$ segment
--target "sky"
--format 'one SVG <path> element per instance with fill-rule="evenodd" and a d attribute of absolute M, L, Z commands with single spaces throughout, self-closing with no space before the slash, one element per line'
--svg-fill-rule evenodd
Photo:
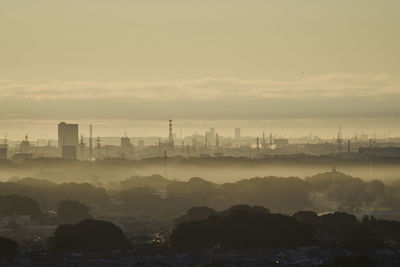
<path fill-rule="evenodd" d="M 248 134 L 256 134 L 265 129 L 284 135 L 307 135 L 310 131 L 327 136 L 334 135 L 339 124 L 345 125 L 348 135 L 361 131 L 400 134 L 400 9 L 400 1 L 396 0 L 212 0 L 145 0 L 71 0 L 67 1 L 51 0 L 0 0 L 0 135 L 6 132 L 16 137 L 26 132 L 38 136 L 56 136 L 56 123 L 61 120 L 81 123 L 86 129 L 89 124 L 96 124 L 105 135 L 121 135 L 125 131 L 138 135 L 167 135 L 162 122 L 171 118 L 188 133 L 214 127 L 229 135 L 233 134 L 233 126 L 248 129 Z"/>

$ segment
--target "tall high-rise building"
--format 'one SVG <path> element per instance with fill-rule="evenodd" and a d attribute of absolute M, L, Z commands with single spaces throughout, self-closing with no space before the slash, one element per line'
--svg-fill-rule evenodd
<path fill-rule="evenodd" d="M 213 138 L 214 137 L 216 133 L 215 128 L 210 128 L 210 134 Z"/>
<path fill-rule="evenodd" d="M 175 140 L 176 138 L 176 136 L 175 136 L 174 135 L 173 132 L 172 124 L 172 120 L 169 120 L 169 133 L 168 148 L 172 150 L 174 150 L 174 138 L 175 137 Z"/>
<path fill-rule="evenodd" d="M 173 142 L 173 131 L 172 124 L 172 120 L 169 120 L 169 143 L 172 144 Z"/>
<path fill-rule="evenodd" d="M 207 131 L 205 134 L 205 147 L 209 147 L 210 145 L 215 143 L 215 137 L 216 133 L 215 132 L 215 128 L 210 128 L 210 131 Z"/>
<path fill-rule="evenodd" d="M 237 139 L 239 139 L 241 136 L 241 129 L 239 128 L 235 128 L 234 134 L 234 138 Z"/>
<path fill-rule="evenodd" d="M 79 140 L 78 133 L 78 124 L 68 124 L 64 122 L 62 122 L 58 124 L 58 147 L 62 149 L 62 158 L 67 159 L 76 159 L 76 152 Z"/>
<path fill-rule="evenodd" d="M 61 148 L 64 146 L 78 146 L 78 138 L 79 140 L 78 133 L 78 124 L 68 124 L 64 122 L 62 122 L 58 124 L 58 147 Z"/>

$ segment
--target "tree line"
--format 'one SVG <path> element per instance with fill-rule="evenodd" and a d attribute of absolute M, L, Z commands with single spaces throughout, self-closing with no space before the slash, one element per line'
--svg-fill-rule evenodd
<path fill-rule="evenodd" d="M 0 182 L 0 194 L 14 194 L 35 199 L 43 210 L 56 208 L 57 203 L 67 199 L 79 201 L 89 206 L 93 213 L 99 214 L 106 213 L 122 213 L 133 216 L 140 215 L 149 215 L 169 219 L 175 218 L 193 206 L 208 206 L 218 210 L 222 210 L 239 203 L 269 207 L 274 212 L 289 213 L 304 209 L 320 211 L 332 209 L 332 203 L 341 211 L 353 211 L 361 209 L 382 208 L 389 210 L 398 210 L 400 206 L 400 182 L 394 182 L 388 186 L 379 180 L 367 181 L 341 173 L 333 171 L 319 174 L 303 179 L 296 177 L 256 177 L 242 180 L 232 183 L 216 184 L 197 177 L 184 181 L 169 180 L 159 175 L 145 176 L 134 176 L 119 182 L 114 182 L 107 186 L 101 187 L 86 183 L 64 183 L 58 184 L 45 180 L 31 178 L 17 179 L 6 182 Z M 156 193 L 163 189 L 167 193 L 166 198 L 162 198 Z"/>
<path fill-rule="evenodd" d="M 268 248 L 295 248 L 299 246 L 313 245 L 324 246 L 332 249 L 342 248 L 360 252 L 365 252 L 381 249 L 400 249 L 400 222 L 396 221 L 378 219 L 374 217 L 365 215 L 360 221 L 353 215 L 342 212 L 337 212 L 321 215 L 311 211 L 298 211 L 291 216 L 278 213 L 274 214 L 261 207 L 244 205 L 238 205 L 221 212 L 217 212 L 207 207 L 196 207 L 189 210 L 186 214 L 175 220 L 176 225 L 170 237 L 170 246 L 181 249 L 196 249 L 218 247 L 229 249 Z"/>

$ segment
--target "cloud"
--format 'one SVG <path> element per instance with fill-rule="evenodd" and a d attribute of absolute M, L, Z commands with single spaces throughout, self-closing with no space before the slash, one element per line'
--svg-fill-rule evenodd
<path fill-rule="evenodd" d="M 255 80 L 247 80 L 235 78 L 207 78 L 198 80 L 146 82 L 108 82 L 104 83 L 85 81 L 72 81 L 35 84 L 29 84 L 6 80 L 0 80 L 0 99 L 33 99 L 37 100 L 68 99 L 134 99 L 154 101 L 189 100 L 202 100 L 219 99 L 228 97 L 247 98 L 276 98 L 321 99 L 343 97 L 377 97 L 392 94 L 400 95 L 400 83 L 389 76 L 384 74 L 376 75 L 330 74 L 314 77 L 305 77 L 295 80 L 286 81 L 265 79 Z"/>

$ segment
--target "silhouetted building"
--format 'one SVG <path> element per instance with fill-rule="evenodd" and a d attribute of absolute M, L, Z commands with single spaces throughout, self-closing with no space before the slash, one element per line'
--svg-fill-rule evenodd
<path fill-rule="evenodd" d="M 64 122 L 62 122 L 58 124 L 58 145 L 60 149 L 64 146 L 78 146 L 78 124 L 68 124 Z"/>
<path fill-rule="evenodd" d="M 0 147 L 0 160 L 3 160 L 8 158 L 8 145 L 6 144 L 1 144 Z"/>
<path fill-rule="evenodd" d="M 125 136 L 126 137 L 121 137 L 121 148 L 123 152 L 128 152 L 132 150 L 133 146 L 131 143 L 130 138 L 129 138 Z"/>
<path fill-rule="evenodd" d="M 126 137 L 121 137 L 121 147 L 124 148 L 128 148 L 132 146 L 130 139 L 131 138 L 129 138 L 125 136 Z"/>
<path fill-rule="evenodd" d="M 170 150 L 173 150 L 174 148 L 174 138 L 173 131 L 172 120 L 169 120 L 169 133 L 168 146 Z"/>
<path fill-rule="evenodd" d="M 76 159 L 77 155 L 77 147 L 75 146 L 64 146 L 66 145 L 62 146 L 62 158 L 65 159 L 69 159 L 71 160 Z"/>
<path fill-rule="evenodd" d="M 239 128 L 235 128 L 234 133 L 234 137 L 235 139 L 239 139 L 241 136 L 241 129 Z"/>
<path fill-rule="evenodd" d="M 25 140 L 21 141 L 20 146 L 20 153 L 27 153 L 31 152 L 30 149 L 30 142 L 28 141 L 28 137 L 29 136 L 25 135 Z"/>
<path fill-rule="evenodd" d="M 210 128 L 210 134 L 211 136 L 215 136 L 216 134 L 215 128 Z"/>
<path fill-rule="evenodd" d="M 289 140 L 287 139 L 281 138 L 277 138 L 279 139 L 274 139 L 274 144 L 278 146 L 287 145 L 289 144 Z"/>
<path fill-rule="evenodd" d="M 145 143 L 144 144 L 144 140 L 138 140 L 138 147 L 144 147 Z"/>
<path fill-rule="evenodd" d="M 62 122 L 58 124 L 58 145 L 60 149 L 61 147 L 62 153 L 62 158 L 67 159 L 76 159 L 77 149 L 79 136 L 78 138 L 78 124 L 68 124 L 64 122 Z"/>

